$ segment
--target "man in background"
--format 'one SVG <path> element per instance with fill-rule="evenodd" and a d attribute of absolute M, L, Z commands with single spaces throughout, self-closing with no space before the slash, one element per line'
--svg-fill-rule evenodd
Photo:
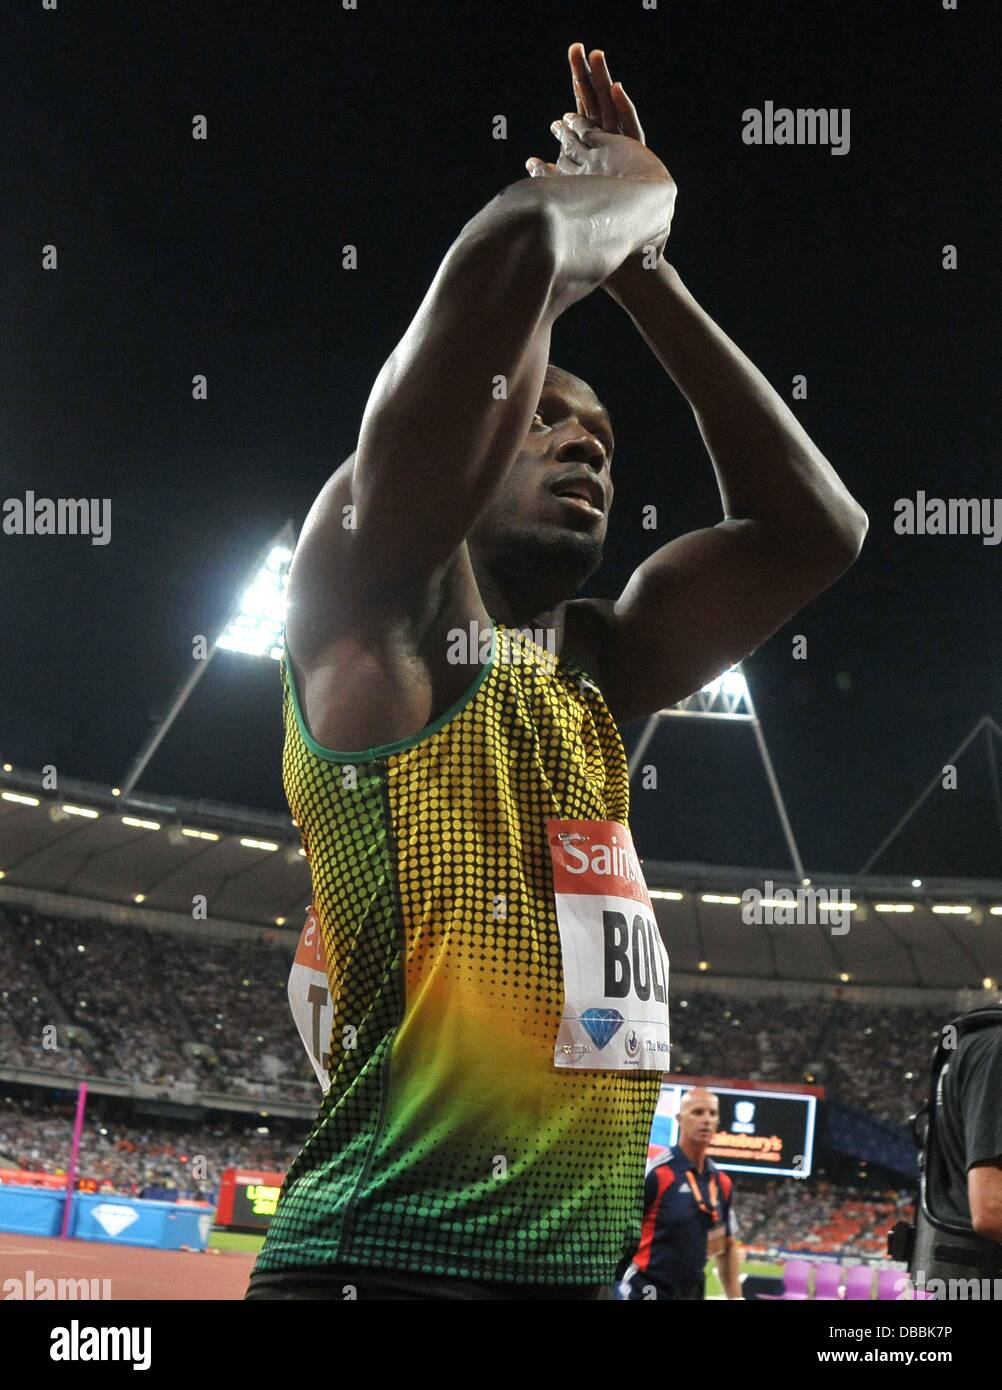
<path fill-rule="evenodd" d="M 740 1256 L 734 1212 L 732 1179 L 706 1154 L 719 1127 L 719 1104 L 715 1094 L 701 1087 L 685 1092 L 678 1117 L 679 1129 L 678 1142 L 649 1167 L 645 1181 L 643 1226 L 640 1244 L 618 1287 L 619 1297 L 626 1301 L 687 1301 L 703 1299 L 707 1258 L 714 1256 L 727 1299 L 742 1299 L 739 1275 Z"/>

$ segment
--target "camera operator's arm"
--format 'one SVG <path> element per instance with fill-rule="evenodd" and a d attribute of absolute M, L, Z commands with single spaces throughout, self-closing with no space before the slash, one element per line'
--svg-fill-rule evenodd
<path fill-rule="evenodd" d="M 983 1029 L 972 1041 L 964 1063 L 960 1090 L 963 1116 L 965 1159 L 967 1167 L 967 1186 L 972 1225 L 977 1234 L 1002 1244 L 1002 1026 Z"/>
<path fill-rule="evenodd" d="M 974 1231 L 987 1238 L 1002 1243 L 1002 1157 L 992 1161 L 976 1164 L 968 1170 L 968 1194 Z"/>

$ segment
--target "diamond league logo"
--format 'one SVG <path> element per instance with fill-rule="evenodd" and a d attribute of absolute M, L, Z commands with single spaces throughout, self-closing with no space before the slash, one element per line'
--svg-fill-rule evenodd
<path fill-rule="evenodd" d="M 111 1203 L 101 1203 L 93 1209 L 92 1214 L 94 1219 L 111 1238 L 115 1238 L 139 1219 L 139 1213 L 130 1207 Z"/>
<path fill-rule="evenodd" d="M 625 1021 L 622 1015 L 615 1009 L 588 1008 L 580 1016 L 580 1022 L 600 1052 L 620 1029 Z"/>

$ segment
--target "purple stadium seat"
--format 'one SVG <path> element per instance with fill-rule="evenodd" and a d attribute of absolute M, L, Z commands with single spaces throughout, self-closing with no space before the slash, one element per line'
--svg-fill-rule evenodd
<path fill-rule="evenodd" d="M 911 1296 L 912 1285 L 907 1272 L 902 1270 L 880 1269 L 878 1273 L 877 1292 L 877 1299 L 883 1301 L 907 1299 Z"/>
<path fill-rule="evenodd" d="M 870 1300 L 873 1296 L 873 1269 L 868 1265 L 863 1264 L 846 1269 L 845 1282 L 844 1297 L 846 1301 L 859 1300 Z"/>
<path fill-rule="evenodd" d="M 780 1295 L 759 1294 L 759 1298 L 774 1301 L 802 1301 L 808 1299 L 808 1280 L 812 1266 L 809 1260 L 790 1260 L 783 1265 L 784 1292 Z"/>
<path fill-rule="evenodd" d="M 815 1266 L 815 1278 L 814 1299 L 821 1301 L 837 1301 L 840 1297 L 840 1292 L 843 1275 L 843 1271 L 840 1265 L 819 1262 Z"/>

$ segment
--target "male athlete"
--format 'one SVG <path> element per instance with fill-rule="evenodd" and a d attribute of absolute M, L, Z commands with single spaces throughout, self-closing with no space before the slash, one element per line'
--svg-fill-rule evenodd
<path fill-rule="evenodd" d="M 714 1256 L 727 1299 L 741 1299 L 737 1229 L 733 1208 L 733 1185 L 730 1175 L 720 1170 L 707 1153 L 720 1124 L 719 1102 L 712 1092 L 699 1086 L 684 1094 L 679 1110 L 677 1142 L 649 1166 L 644 1185 L 644 1214 L 640 1242 L 617 1290 L 624 1301 L 687 1301 L 703 1299 L 707 1257 Z"/>
<path fill-rule="evenodd" d="M 751 652 L 854 562 L 867 518 L 778 395 L 693 300 L 664 256 L 676 190 L 599 51 L 570 50 L 578 111 L 553 124 L 562 150 L 555 164 L 529 159 L 530 177 L 509 185 L 460 231 L 404 336 L 378 375 L 364 412 L 356 449 L 324 487 L 306 521 L 291 570 L 286 634 L 284 786 L 307 852 L 333 1007 L 326 1095 L 305 1146 L 292 1165 L 249 1289 L 248 1298 L 599 1299 L 639 1240 L 648 1135 L 667 1058 L 667 963 L 628 827 L 628 774 L 617 725 L 675 703 Z M 573 598 L 600 562 L 613 492 L 611 419 L 587 383 L 547 364 L 552 324 L 600 285 L 627 311 L 694 411 L 720 485 L 724 520 L 666 543 L 641 564 L 618 600 Z"/>

